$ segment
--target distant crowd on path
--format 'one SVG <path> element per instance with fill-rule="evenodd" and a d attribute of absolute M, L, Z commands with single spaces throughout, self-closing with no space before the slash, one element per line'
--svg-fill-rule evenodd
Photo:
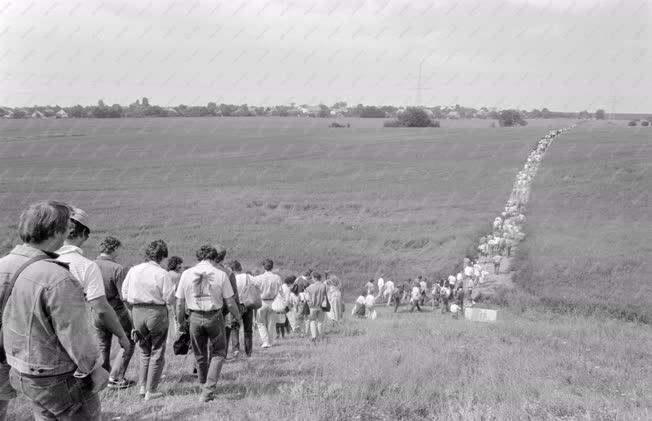
<path fill-rule="evenodd" d="M 226 249 L 218 244 L 201 245 L 196 252 L 197 263 L 191 267 L 183 267 L 183 260 L 176 256 L 169 257 L 166 269 L 161 264 L 168 256 L 168 245 L 162 240 L 154 240 L 145 247 L 143 262 L 128 269 L 116 261 L 122 244 L 117 238 L 108 235 L 99 244 L 100 254 L 95 261 L 86 258 L 81 248 L 90 236 L 92 225 L 85 211 L 60 202 L 36 202 L 21 214 L 18 229 L 22 242 L 0 259 L 0 300 L 2 315 L 0 351 L 0 421 L 5 421 L 9 402 L 19 393 L 29 401 L 35 418 L 45 420 L 101 420 L 100 391 L 104 389 L 127 389 L 137 383 L 124 377 L 137 344 L 140 351 L 138 378 L 139 393 L 146 401 L 164 396 L 158 389 L 164 368 L 166 347 L 171 324 L 176 325 L 175 354 L 194 353 L 197 378 L 203 386 L 200 401 L 212 401 L 230 341 L 234 359 L 252 356 L 253 324 L 257 326 L 264 349 L 273 346 L 274 332 L 277 340 L 291 332 L 317 343 L 323 332 L 323 324 L 327 317 L 335 322 L 342 320 L 344 309 L 339 278 L 309 270 L 300 276 L 281 277 L 273 271 L 274 261 L 265 258 L 260 274 L 245 272 L 237 259 L 225 264 Z M 111 346 L 115 335 L 121 350 L 111 363 Z M 244 354 L 240 353 L 240 329 L 244 338 Z"/>
<path fill-rule="evenodd" d="M 477 256 L 468 256 L 463 259 L 462 269 L 459 273 L 449 275 L 446 279 L 435 280 L 430 284 L 425 277 L 419 276 L 399 284 L 383 278 L 369 280 L 355 303 L 352 314 L 360 318 L 376 319 L 377 315 L 375 308 L 377 302 L 384 303 L 388 306 L 394 306 L 394 312 L 397 312 L 401 302 L 409 302 L 409 312 L 420 311 L 426 303 L 431 303 L 433 309 L 440 307 L 443 314 L 449 312 L 456 318 L 463 314 L 464 308 L 474 306 L 477 295 L 473 291 L 488 280 L 491 273 L 499 276 L 503 259 L 511 257 L 512 250 L 525 236 L 523 229 L 526 206 L 529 200 L 531 185 L 546 152 L 551 143 L 560 135 L 576 126 L 551 131 L 537 142 L 529 154 L 523 167 L 517 174 L 511 193 L 502 213 L 493 220 L 492 233 L 480 238 Z"/>

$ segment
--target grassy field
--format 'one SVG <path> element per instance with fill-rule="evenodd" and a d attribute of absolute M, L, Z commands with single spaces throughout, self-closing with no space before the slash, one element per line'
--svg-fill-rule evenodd
<path fill-rule="evenodd" d="M 35 199 L 54 198 L 66 200 L 88 211 L 97 227 L 85 249 L 94 256 L 96 242 L 105 234 L 115 235 L 124 242 L 124 263 L 137 264 L 143 244 L 158 237 L 168 241 L 171 252 L 191 261 L 195 249 L 204 242 L 220 241 L 229 247 L 229 257 L 237 257 L 251 268 L 267 255 L 292 272 L 313 266 L 340 274 L 348 289 L 382 273 L 395 279 L 451 271 L 505 203 L 514 176 L 532 143 L 552 128 L 561 126 L 568 121 L 535 121 L 523 129 L 491 129 L 489 120 L 445 121 L 442 129 L 383 129 L 381 119 L 352 119 L 352 129 L 327 129 L 328 120 L 275 118 L 205 118 L 191 119 L 58 120 L 0 121 L 0 188 L 1 209 L 0 252 L 8 251 L 15 241 L 15 224 L 20 210 Z"/>
<path fill-rule="evenodd" d="M 500 211 L 530 146 L 551 128 L 567 127 L 569 121 L 535 121 L 520 129 L 491 128 L 488 121 L 445 121 L 442 129 L 382 129 L 379 120 L 352 120 L 352 129 L 327 129 L 325 120 L 261 119 L 216 119 L 0 121 L 1 249 L 6 252 L 15 242 L 15 223 L 19 210 L 34 199 L 57 198 L 80 205 L 95 217 L 97 228 L 87 248 L 91 256 L 98 238 L 109 232 L 125 240 L 124 263 L 136 263 L 143 243 L 158 236 L 169 241 L 172 253 L 191 259 L 193 249 L 205 241 L 221 241 L 229 247 L 229 257 L 238 257 L 250 267 L 269 254 L 286 271 L 298 271 L 311 265 L 342 275 L 348 290 L 347 303 L 365 279 L 381 272 L 394 279 L 451 271 Z M 435 312 L 392 314 L 383 308 L 377 321 L 348 319 L 340 326 L 328 325 L 326 340 L 316 347 L 299 338 L 290 338 L 263 352 L 256 334 L 253 359 L 226 363 L 218 400 L 199 406 L 191 358 L 168 356 L 163 387 L 167 398 L 143 403 L 132 390 L 102 392 L 106 419 L 282 419 L 311 420 L 540 419 L 643 420 L 652 418 L 652 333 L 646 324 L 594 315 L 560 313 L 570 301 L 550 307 L 540 305 L 583 297 L 596 305 L 613 305 L 600 292 L 611 280 L 625 284 L 614 306 L 634 301 L 649 288 L 648 276 L 628 262 L 640 261 L 649 248 L 642 240 L 649 227 L 649 208 L 644 169 L 649 160 L 648 131 L 590 122 L 561 137 L 552 146 L 533 186 L 526 241 L 519 246 L 520 287 L 494 325 L 474 324 Z M 614 278 L 592 267 L 586 278 L 575 279 L 574 265 L 586 258 L 633 268 L 633 274 Z M 24 401 L 18 400 L 9 408 L 15 420 L 29 419 Z M 568 294 L 554 295 L 554 284 Z M 135 378 L 136 358 L 128 374 Z M 644 194 L 635 202 L 635 190 Z"/>
<path fill-rule="evenodd" d="M 106 420 L 155 420 L 257 420 L 270 418 L 284 420 L 426 420 L 434 419 L 503 420 L 539 419 L 646 420 L 651 418 L 652 359 L 652 334 L 647 327 L 624 321 L 565 316 L 528 311 L 517 316 L 502 312 L 503 319 L 491 325 L 474 324 L 435 312 L 393 314 L 382 308 L 376 321 L 346 319 L 342 326 L 329 326 L 326 338 L 319 346 L 311 346 L 306 339 L 294 338 L 283 340 L 269 350 L 260 350 L 257 334 L 253 358 L 243 361 L 227 362 L 218 389 L 218 399 L 208 404 L 198 403 L 200 388 L 192 374 L 192 357 L 169 356 L 161 389 L 167 394 L 165 399 L 143 402 L 134 389 L 125 391 L 103 391 L 102 399 Z M 14 401 L 10 409 L 16 420 L 29 420 L 25 401 Z M 131 365 L 128 376 L 136 378 L 136 362 Z"/>
<path fill-rule="evenodd" d="M 525 228 L 529 235 L 519 254 L 520 266 L 516 281 L 540 303 L 557 310 L 604 315 L 652 323 L 652 285 L 648 268 L 652 249 L 650 238 L 652 234 L 652 175 L 649 170 L 652 159 L 652 130 L 646 127 L 629 127 L 620 122 L 616 125 L 605 122 L 589 122 L 561 138 L 551 149 L 533 186 L 528 223 Z"/>

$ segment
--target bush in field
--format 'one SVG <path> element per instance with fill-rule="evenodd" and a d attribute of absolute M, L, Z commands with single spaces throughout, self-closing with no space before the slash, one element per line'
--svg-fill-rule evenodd
<path fill-rule="evenodd" d="M 408 112 L 407 109 L 404 113 L 400 114 L 398 120 L 388 120 L 384 122 L 383 127 L 429 127 L 440 128 L 441 126 L 439 120 L 432 120 L 424 111 L 425 119 L 421 113 L 415 113 L 406 117 L 404 115 Z"/>
<path fill-rule="evenodd" d="M 523 118 L 520 112 L 516 110 L 504 110 L 500 112 L 498 120 L 501 127 L 509 127 L 518 125 L 523 126 L 527 125 L 527 122 Z"/>
<path fill-rule="evenodd" d="M 409 107 L 398 116 L 398 120 L 401 126 L 408 127 L 429 127 L 433 124 L 432 120 L 428 114 L 423 108 L 417 107 Z"/>
<path fill-rule="evenodd" d="M 647 121 L 642 121 L 641 124 L 641 126 L 649 126 L 650 123 Z"/>
<path fill-rule="evenodd" d="M 630 121 L 628 124 L 628 126 L 637 126 L 637 122 L 635 121 Z"/>
<path fill-rule="evenodd" d="M 605 111 L 602 109 L 598 109 L 595 113 L 595 119 L 600 120 L 604 120 L 605 118 Z"/>

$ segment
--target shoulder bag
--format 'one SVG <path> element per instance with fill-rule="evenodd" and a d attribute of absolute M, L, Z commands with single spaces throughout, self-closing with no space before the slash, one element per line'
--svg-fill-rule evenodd
<path fill-rule="evenodd" d="M 251 277 L 247 274 L 247 279 L 244 286 L 240 292 L 240 296 L 242 304 L 247 308 L 256 310 L 262 307 L 262 303 L 261 292 L 259 288 L 251 281 Z"/>

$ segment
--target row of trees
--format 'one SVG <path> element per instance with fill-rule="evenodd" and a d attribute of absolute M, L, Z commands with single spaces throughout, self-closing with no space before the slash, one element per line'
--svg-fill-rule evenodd
<path fill-rule="evenodd" d="M 0 107 L 0 116 L 10 115 L 14 118 L 26 118 L 38 113 L 44 117 L 54 117 L 63 109 L 68 117 L 77 118 L 163 117 L 177 117 L 232 116 L 237 117 L 260 116 L 305 116 L 326 118 L 331 117 L 348 117 L 379 118 L 398 117 L 399 111 L 405 110 L 391 105 L 378 106 L 359 104 L 349 107 L 346 102 L 337 102 L 331 106 L 320 104 L 316 106 L 290 104 L 263 107 L 210 102 L 204 106 L 189 106 L 183 104 L 171 107 L 152 105 L 146 96 L 127 106 L 117 104 L 107 105 L 100 99 L 96 105 L 88 106 L 77 105 L 70 107 L 48 106 L 38 106 L 14 109 Z M 500 120 L 502 111 L 483 107 L 479 109 L 464 107 L 458 104 L 453 107 L 449 106 L 421 107 L 426 109 L 430 117 L 435 119 L 454 118 L 482 118 Z M 585 110 L 578 113 L 555 112 L 545 108 L 529 110 L 508 110 L 518 112 L 522 118 L 587 118 L 605 119 L 605 112 L 601 109 L 592 114 Z"/>

